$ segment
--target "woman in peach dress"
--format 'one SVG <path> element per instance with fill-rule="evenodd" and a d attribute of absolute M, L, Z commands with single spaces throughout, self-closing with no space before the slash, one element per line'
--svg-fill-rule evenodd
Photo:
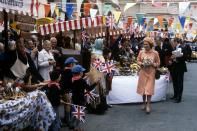
<path fill-rule="evenodd" d="M 137 89 L 137 93 L 141 95 L 142 95 L 143 99 L 143 105 L 142 109 L 145 110 L 148 115 L 151 111 L 150 106 L 151 100 L 151 96 L 154 95 L 155 77 L 155 72 L 157 67 L 159 67 L 160 63 L 160 59 L 158 53 L 153 49 L 154 44 L 153 40 L 149 37 L 145 37 L 147 38 L 144 38 L 144 49 L 140 51 L 139 56 L 138 54 L 137 61 L 138 63 L 141 67 L 139 74 L 138 84 Z"/>

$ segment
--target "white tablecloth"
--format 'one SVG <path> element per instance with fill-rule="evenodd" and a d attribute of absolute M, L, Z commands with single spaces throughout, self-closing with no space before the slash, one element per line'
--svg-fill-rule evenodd
<path fill-rule="evenodd" d="M 138 76 L 114 76 L 112 83 L 112 90 L 107 97 L 107 103 L 110 104 L 116 104 L 131 103 L 135 103 L 142 102 L 142 96 L 136 93 L 138 80 Z M 161 100 L 166 100 L 166 92 L 168 85 L 168 81 L 167 83 L 166 76 L 164 75 L 162 75 L 159 80 L 156 80 L 155 87 L 155 92 L 152 98 L 152 102 L 163 101 Z"/>

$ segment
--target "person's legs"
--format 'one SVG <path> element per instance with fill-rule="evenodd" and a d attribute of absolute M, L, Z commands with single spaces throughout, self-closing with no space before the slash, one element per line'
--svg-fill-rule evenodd
<path fill-rule="evenodd" d="M 172 80 L 173 85 L 174 95 L 172 98 L 172 99 L 176 99 L 177 97 L 177 83 L 178 85 L 177 78 L 177 74 L 178 73 L 174 72 L 169 73 L 171 74 Z"/>
<path fill-rule="evenodd" d="M 150 108 L 151 100 L 151 95 L 147 95 L 147 99 L 146 112 L 147 113 L 149 114 L 151 111 L 151 106 Z"/>
<path fill-rule="evenodd" d="M 179 102 L 177 103 L 181 102 L 183 90 L 183 84 L 184 76 L 184 72 L 179 72 L 177 76 L 177 97 L 175 102 Z"/>
<path fill-rule="evenodd" d="M 144 95 L 142 96 L 143 100 L 142 110 L 145 110 L 146 108 L 146 95 Z"/>

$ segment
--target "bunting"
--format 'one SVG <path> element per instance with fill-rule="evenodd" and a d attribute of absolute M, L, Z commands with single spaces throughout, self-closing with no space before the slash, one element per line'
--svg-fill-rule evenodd
<path fill-rule="evenodd" d="M 124 8 L 124 12 L 128 11 L 127 10 L 137 4 L 135 3 L 127 3 Z"/>
<path fill-rule="evenodd" d="M 51 8 L 50 4 L 46 4 L 44 5 L 45 11 L 45 16 L 46 18 L 49 14 L 51 10 L 50 6 Z"/>
<path fill-rule="evenodd" d="M 137 19 L 139 26 L 141 24 L 143 20 L 144 14 L 136 14 Z"/>
<path fill-rule="evenodd" d="M 53 16 L 54 10 L 55 12 L 56 4 L 57 3 L 51 3 L 50 6 L 51 12 L 51 16 Z"/>
<path fill-rule="evenodd" d="M 73 4 L 69 4 L 71 3 L 67 4 L 66 5 L 66 13 L 68 18 L 70 19 L 74 10 Z"/>
<path fill-rule="evenodd" d="M 186 19 L 186 17 L 184 16 L 179 16 L 179 20 L 182 28 L 184 28 L 185 23 Z"/>
<path fill-rule="evenodd" d="M 157 16 L 158 21 L 161 28 L 163 27 L 163 16 Z"/>
<path fill-rule="evenodd" d="M 121 11 L 113 11 L 114 17 L 116 21 L 117 22 L 118 22 L 121 15 Z"/>
<path fill-rule="evenodd" d="M 97 9 L 93 9 L 91 8 L 90 10 L 90 14 L 91 18 L 95 18 L 98 11 Z"/>

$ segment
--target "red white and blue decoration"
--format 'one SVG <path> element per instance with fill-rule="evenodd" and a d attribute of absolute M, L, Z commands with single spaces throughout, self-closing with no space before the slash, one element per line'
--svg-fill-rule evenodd
<path fill-rule="evenodd" d="M 83 106 L 73 105 L 73 109 L 72 113 L 74 117 L 77 117 L 75 118 L 83 122 L 84 124 L 85 120 L 85 112 L 84 111 L 86 107 Z"/>

